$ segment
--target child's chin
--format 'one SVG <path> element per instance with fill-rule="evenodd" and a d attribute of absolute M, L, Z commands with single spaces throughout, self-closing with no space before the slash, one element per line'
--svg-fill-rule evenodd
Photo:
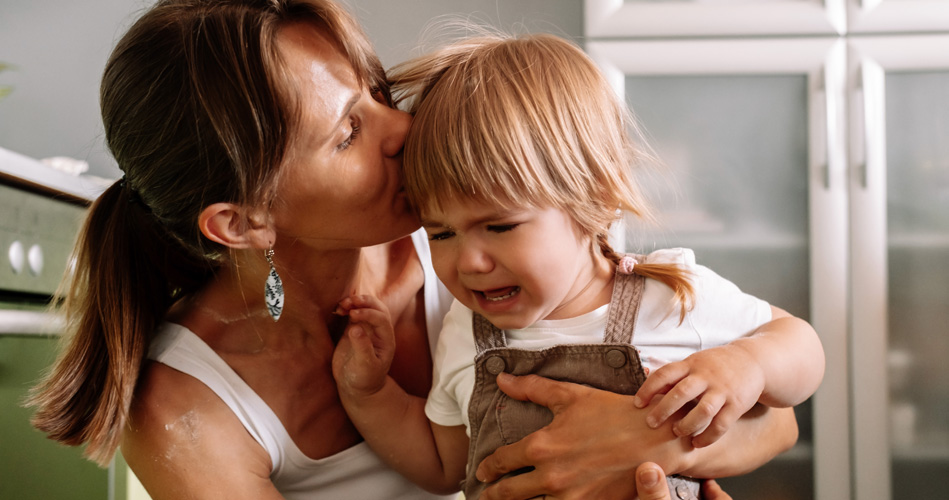
<path fill-rule="evenodd" d="M 529 327 L 529 326 L 535 322 L 516 318 L 506 317 L 495 317 L 485 314 L 484 316 L 494 325 L 498 328 L 504 330 L 517 330 Z"/>

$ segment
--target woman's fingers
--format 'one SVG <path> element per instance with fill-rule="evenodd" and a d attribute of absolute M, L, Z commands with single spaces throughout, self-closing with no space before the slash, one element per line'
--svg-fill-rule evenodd
<path fill-rule="evenodd" d="M 657 464 L 650 462 L 645 462 L 637 468 L 635 476 L 637 491 L 640 500 L 671 500 L 671 494 L 663 471 Z"/>

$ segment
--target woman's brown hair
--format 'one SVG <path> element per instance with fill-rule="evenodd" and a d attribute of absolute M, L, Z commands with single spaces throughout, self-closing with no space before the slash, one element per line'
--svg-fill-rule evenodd
<path fill-rule="evenodd" d="M 198 229 L 198 214 L 211 203 L 263 204 L 271 201 L 299 115 L 292 79 L 285 74 L 275 40 L 278 30 L 290 22 L 309 22 L 326 34 L 349 59 L 363 84 L 388 92 L 384 72 L 369 42 L 352 16 L 331 0 L 161 0 L 139 18 L 117 44 L 107 64 L 101 84 L 100 101 L 107 144 L 124 175 L 93 203 L 77 241 L 74 266 L 61 289 L 67 327 L 62 351 L 48 376 L 34 389 L 28 404 L 37 408 L 32 423 L 54 440 L 70 445 L 86 444 L 85 456 L 105 466 L 119 445 L 140 371 L 153 332 L 173 303 L 202 286 L 228 259 L 228 249 L 205 238 Z"/>
<path fill-rule="evenodd" d="M 405 144 L 403 166 L 407 196 L 418 209 L 437 208 L 452 198 L 472 199 L 501 206 L 555 207 L 566 212 L 583 232 L 594 240 L 603 255 L 617 264 L 621 257 L 608 244 L 609 226 L 625 212 L 649 219 L 651 211 L 634 177 L 634 169 L 653 159 L 643 144 L 634 144 L 629 135 L 640 136 L 631 114 L 593 62 L 579 47 L 560 37 L 543 33 L 516 37 L 495 33 L 485 33 L 457 42 L 393 68 L 390 75 L 393 92 L 414 116 Z M 683 319 L 693 300 L 693 289 L 684 271 L 674 264 L 637 263 L 635 273 L 661 281 L 674 290 Z M 474 25 L 471 31 L 484 31 Z"/>

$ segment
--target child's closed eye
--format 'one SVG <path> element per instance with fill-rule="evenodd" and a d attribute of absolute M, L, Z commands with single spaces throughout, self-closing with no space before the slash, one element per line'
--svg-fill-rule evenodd
<path fill-rule="evenodd" d="M 453 236 L 455 234 L 451 231 L 440 231 L 438 232 L 432 232 L 428 234 L 429 241 L 438 241 L 447 239 Z"/>
<path fill-rule="evenodd" d="M 512 230 L 516 228 L 519 224 L 499 224 L 491 225 L 487 226 L 487 230 L 491 232 L 500 233 L 507 232 Z"/>

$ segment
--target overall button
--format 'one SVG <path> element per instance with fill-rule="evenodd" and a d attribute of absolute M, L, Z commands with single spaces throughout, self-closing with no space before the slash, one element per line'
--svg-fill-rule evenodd
<path fill-rule="evenodd" d="M 606 354 L 606 361 L 609 366 L 613 368 L 621 368 L 626 364 L 627 360 L 626 356 L 624 352 L 618 349 L 610 349 Z"/>
<path fill-rule="evenodd" d="M 485 366 L 488 372 L 493 375 L 497 375 L 504 371 L 505 367 L 505 362 L 501 357 L 497 356 L 492 356 L 486 360 Z"/>

